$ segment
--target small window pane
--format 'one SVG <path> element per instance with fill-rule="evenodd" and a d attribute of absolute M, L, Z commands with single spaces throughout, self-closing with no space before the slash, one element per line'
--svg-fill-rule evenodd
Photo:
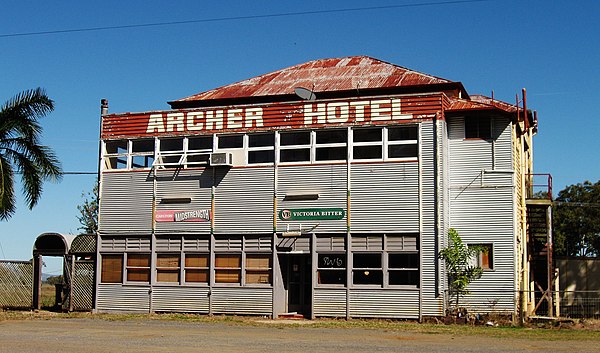
<path fill-rule="evenodd" d="M 123 154 L 127 153 L 128 147 L 128 141 L 126 140 L 117 140 L 113 141 L 106 141 L 105 144 L 106 153 L 109 154 Z"/>
<path fill-rule="evenodd" d="M 470 138 L 491 139 L 491 118 L 487 117 L 481 117 L 483 118 L 475 117 L 466 117 L 465 120 L 465 138 Z"/>
<path fill-rule="evenodd" d="M 358 253 L 353 253 L 353 268 L 381 268 L 381 254 L 379 253 L 368 254 Z"/>
<path fill-rule="evenodd" d="M 148 156 L 132 156 L 132 168 L 134 169 L 143 168 L 147 168 L 151 167 L 154 161 L 154 156 L 150 155 L 146 155 Z"/>
<path fill-rule="evenodd" d="M 243 135 L 227 135 L 225 136 L 219 136 L 218 139 L 218 146 L 220 149 L 231 148 L 242 148 L 243 146 Z"/>
<path fill-rule="evenodd" d="M 102 254 L 102 260 L 101 283 L 122 283 L 123 259 L 123 255 L 110 255 Z"/>
<path fill-rule="evenodd" d="M 382 270 L 372 270 L 369 269 L 365 270 L 353 270 L 353 284 L 370 284 L 383 285 L 383 274 Z"/>
<path fill-rule="evenodd" d="M 215 257 L 215 267 L 224 268 L 240 268 L 241 266 L 241 255 L 239 254 L 216 254 Z"/>
<path fill-rule="evenodd" d="M 185 257 L 185 267 L 203 267 L 208 268 L 209 266 L 209 258 L 208 254 L 187 254 Z"/>
<path fill-rule="evenodd" d="M 357 129 L 353 130 L 353 142 L 371 142 L 382 141 L 382 128 L 370 128 L 366 129 Z"/>
<path fill-rule="evenodd" d="M 158 254 L 157 256 L 157 260 L 156 267 L 175 268 L 179 268 L 180 264 L 180 255 L 174 254 Z"/>
<path fill-rule="evenodd" d="M 418 145 L 414 144 L 409 144 L 405 145 L 388 145 L 388 158 L 409 158 L 418 156 Z"/>
<path fill-rule="evenodd" d="M 341 129 L 337 129 L 335 130 L 324 130 L 316 132 L 316 144 L 342 143 L 347 143 L 347 130 Z"/>
<path fill-rule="evenodd" d="M 186 282 L 207 283 L 208 281 L 208 270 L 196 269 L 186 269 L 185 274 L 185 280 Z"/>
<path fill-rule="evenodd" d="M 178 138 L 176 139 L 168 139 L 160 140 L 160 150 L 163 151 L 182 151 L 183 149 L 183 140 L 182 138 Z"/>
<path fill-rule="evenodd" d="M 157 281 L 160 282 L 171 282 L 178 283 L 179 281 L 179 277 L 180 273 L 179 269 L 173 270 L 168 270 L 160 269 L 162 270 L 157 270 Z"/>
<path fill-rule="evenodd" d="M 416 126 L 412 126 L 408 127 L 392 127 L 388 128 L 388 141 L 411 140 L 417 140 L 417 134 L 418 130 Z"/>
<path fill-rule="evenodd" d="M 150 278 L 150 270 L 148 269 L 139 269 L 136 268 L 132 269 L 128 269 L 127 272 L 127 281 L 144 282 L 149 282 Z"/>
<path fill-rule="evenodd" d="M 406 253 L 399 254 L 389 254 L 389 268 L 419 268 L 419 255 L 415 253 L 414 254 Z"/>
<path fill-rule="evenodd" d="M 107 163 L 106 167 L 109 169 L 126 169 L 127 167 L 127 158 L 125 157 L 110 157 L 106 159 Z"/>
<path fill-rule="evenodd" d="M 219 269 L 215 271 L 215 282 L 218 283 L 240 283 L 241 279 L 241 271 L 239 270 L 223 270 Z"/>
<path fill-rule="evenodd" d="M 389 285 L 404 285 L 419 286 L 419 270 L 414 270 L 412 271 L 389 271 Z"/>
<path fill-rule="evenodd" d="M 249 147 L 263 147 L 274 146 L 274 133 L 263 133 L 259 134 L 254 134 L 248 135 L 249 141 Z"/>
<path fill-rule="evenodd" d="M 133 153 L 154 152 L 154 140 L 152 139 L 145 139 L 141 140 L 133 140 L 132 144 L 132 151 Z"/>
<path fill-rule="evenodd" d="M 354 146 L 353 151 L 353 159 L 382 159 L 382 146 Z"/>
<path fill-rule="evenodd" d="M 318 284 L 329 284 L 346 285 L 346 270 L 319 270 L 317 274 L 318 276 Z"/>
<path fill-rule="evenodd" d="M 316 149 L 316 161 L 341 160 L 346 160 L 347 156 L 347 149 L 344 145 L 343 147 L 324 147 Z"/>
<path fill-rule="evenodd" d="M 346 254 L 318 254 L 318 268 L 325 268 L 342 269 L 346 267 Z"/>
<path fill-rule="evenodd" d="M 280 146 L 299 145 L 306 145 L 310 144 L 310 131 L 303 131 L 301 132 L 289 132 L 280 134 Z"/>
<path fill-rule="evenodd" d="M 190 137 L 188 140 L 188 150 L 212 150 L 213 144 L 212 136 L 203 136 L 201 137 Z"/>
<path fill-rule="evenodd" d="M 304 149 L 290 149 L 280 150 L 280 162 L 295 162 L 310 161 L 310 148 Z"/>
<path fill-rule="evenodd" d="M 149 267 L 150 265 L 150 255 L 148 254 L 128 254 L 127 261 L 127 266 L 138 267 Z"/>
<path fill-rule="evenodd" d="M 265 163 L 273 163 L 274 161 L 274 150 L 266 150 L 264 151 L 249 151 L 248 154 L 248 163 L 250 164 Z"/>

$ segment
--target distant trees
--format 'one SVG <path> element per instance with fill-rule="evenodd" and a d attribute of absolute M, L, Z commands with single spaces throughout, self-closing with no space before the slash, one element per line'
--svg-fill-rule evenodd
<path fill-rule="evenodd" d="M 86 234 L 95 234 L 98 228 L 98 183 L 96 182 L 91 192 L 81 194 L 84 199 L 83 204 L 77 206 L 80 215 L 77 217 L 81 225 L 78 229 L 83 231 Z"/>
<path fill-rule="evenodd" d="M 588 181 L 568 186 L 560 192 L 554 201 L 553 214 L 554 253 L 557 255 L 568 256 L 600 256 L 600 180 L 594 183 Z"/>
<path fill-rule="evenodd" d="M 39 143 L 42 130 L 38 120 L 51 112 L 54 108 L 53 102 L 41 88 L 20 92 L 0 108 L 0 220 L 8 220 L 14 213 L 16 209 L 16 203 L 14 191 L 14 174 L 21 174 L 23 189 L 27 205 L 30 209 L 36 205 L 41 195 L 43 182 L 47 180 L 56 181 L 62 177 L 62 171 L 59 162 L 50 148 Z"/>

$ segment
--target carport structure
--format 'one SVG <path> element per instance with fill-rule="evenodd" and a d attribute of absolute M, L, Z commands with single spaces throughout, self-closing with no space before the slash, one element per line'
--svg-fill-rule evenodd
<path fill-rule="evenodd" d="M 78 235 L 69 235 L 49 232 L 38 235 L 33 248 L 33 257 L 34 263 L 33 272 L 34 276 L 33 291 L 33 309 L 41 309 L 42 268 L 43 264 L 43 256 L 58 256 L 63 258 L 63 286 L 61 296 L 62 309 L 70 311 L 77 310 L 91 310 L 93 306 L 93 298 L 95 265 L 96 241 L 95 235 L 82 234 Z"/>

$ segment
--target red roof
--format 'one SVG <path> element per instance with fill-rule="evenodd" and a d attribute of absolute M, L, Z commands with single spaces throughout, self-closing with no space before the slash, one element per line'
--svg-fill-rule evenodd
<path fill-rule="evenodd" d="M 446 110 L 451 111 L 478 110 L 483 110 L 498 109 L 509 113 L 513 113 L 517 111 L 517 106 L 485 96 L 481 95 L 471 95 L 469 100 L 456 97 L 450 98 L 450 107 Z"/>
<path fill-rule="evenodd" d="M 294 89 L 301 86 L 316 93 L 327 92 L 418 86 L 454 83 L 464 90 L 460 83 L 421 73 L 366 56 L 354 56 L 352 57 L 336 58 L 315 60 L 210 90 L 177 100 L 172 103 L 213 100 L 232 99 L 294 94 Z"/>

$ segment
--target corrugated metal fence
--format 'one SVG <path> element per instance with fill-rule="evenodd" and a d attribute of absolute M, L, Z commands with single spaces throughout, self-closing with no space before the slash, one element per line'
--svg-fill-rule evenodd
<path fill-rule="evenodd" d="M 0 260 L 0 307 L 5 308 L 31 308 L 33 300 L 33 263 L 28 261 L 16 261 Z"/>

